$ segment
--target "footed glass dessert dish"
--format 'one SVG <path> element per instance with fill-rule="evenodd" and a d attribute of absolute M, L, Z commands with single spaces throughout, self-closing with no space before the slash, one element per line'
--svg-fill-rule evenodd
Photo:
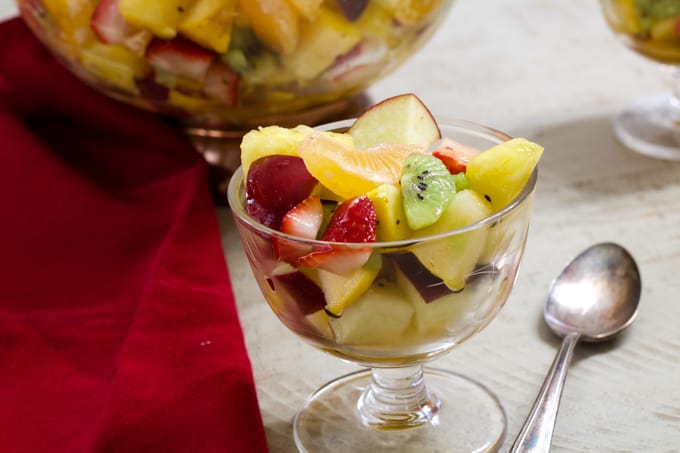
<path fill-rule="evenodd" d="M 668 93 L 643 98 L 636 100 L 615 117 L 614 128 L 617 138 L 630 149 L 644 155 L 670 160 L 680 160 L 680 67 L 680 0 L 600 0 L 604 15 L 609 26 L 626 46 L 641 55 L 669 69 L 671 73 L 671 88 Z"/>
<path fill-rule="evenodd" d="M 496 451 L 503 442 L 507 419 L 498 398 L 478 380 L 451 371 L 425 366 L 482 330 L 495 317 L 508 298 L 515 283 L 526 241 L 537 174 L 532 163 L 525 181 L 508 200 L 500 200 L 511 192 L 484 190 L 484 176 L 474 176 L 468 166 L 469 186 L 461 185 L 436 222 L 423 227 L 417 223 L 427 217 L 418 202 L 429 198 L 439 167 L 430 165 L 430 156 L 406 157 L 401 180 L 402 194 L 383 185 L 361 196 L 348 193 L 338 198 L 336 194 L 359 186 L 346 175 L 330 195 L 331 180 L 321 180 L 322 188 L 277 219 L 262 210 L 261 188 L 272 185 L 264 175 L 273 170 L 279 173 L 276 184 L 306 191 L 317 183 L 293 170 L 298 155 L 322 165 L 323 157 L 308 154 L 333 145 L 320 136 L 307 137 L 289 156 L 244 160 L 248 168 L 240 168 L 229 181 L 228 200 L 246 254 L 261 292 L 278 319 L 292 332 L 317 349 L 366 368 L 331 381 L 310 396 L 293 421 L 296 446 L 303 452 L 482 451 Z M 442 134 L 457 150 L 484 150 L 507 142 L 511 137 L 492 129 L 462 120 L 439 125 Z M 401 197 L 407 198 L 413 188 L 413 200 L 402 204 L 407 211 L 414 205 L 419 213 L 407 222 L 403 215 Z M 349 120 L 320 127 L 326 131 L 345 132 L 355 121 Z M 498 168 L 488 159 L 477 168 Z M 362 241 L 377 228 L 376 241 Z M 319 173 L 321 178 L 332 177 L 329 167 Z M 310 231 L 326 230 L 318 240 Z M 503 181 L 505 169 L 492 178 Z M 281 206 L 285 195 L 269 206 Z M 357 127 L 354 142 L 362 140 Z M 315 219 L 327 225 L 313 225 Z"/>
<path fill-rule="evenodd" d="M 16 0 L 21 15 L 38 38 L 78 77 L 111 97 L 172 118 L 185 130 L 208 161 L 230 173 L 238 166 L 238 144 L 245 131 L 263 125 L 319 124 L 337 118 L 346 118 L 367 103 L 362 91 L 407 60 L 431 35 L 446 15 L 453 0 L 182 0 L 162 1 L 128 0 Z"/>

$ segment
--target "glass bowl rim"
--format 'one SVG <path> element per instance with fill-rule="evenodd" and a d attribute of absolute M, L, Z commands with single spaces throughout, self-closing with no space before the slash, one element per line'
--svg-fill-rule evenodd
<path fill-rule="evenodd" d="M 346 242 L 342 243 L 304 238 L 287 234 L 264 225 L 251 217 L 246 211 L 243 203 L 238 202 L 236 192 L 240 193 L 243 186 L 243 167 L 239 166 L 230 179 L 227 190 L 228 205 L 233 214 L 251 227 L 263 233 L 298 243 L 319 246 L 328 246 L 341 244 L 348 247 L 395 248 L 405 247 L 431 240 L 435 240 L 467 233 L 496 223 L 520 207 L 534 190 L 537 182 L 538 174 L 538 165 L 533 171 L 529 179 L 519 194 L 507 205 L 502 209 L 476 222 L 441 233 L 395 241 L 354 243 Z M 492 136 L 504 141 L 512 139 L 513 137 L 501 131 L 472 121 L 457 119 L 445 119 L 438 122 L 441 128 L 451 127 L 463 129 L 467 132 L 473 131 L 476 136 Z M 323 124 L 313 128 L 322 131 L 336 130 L 347 128 L 353 124 L 356 118 Z"/>

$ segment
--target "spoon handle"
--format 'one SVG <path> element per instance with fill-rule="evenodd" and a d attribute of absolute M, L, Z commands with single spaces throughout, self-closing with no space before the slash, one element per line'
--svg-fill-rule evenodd
<path fill-rule="evenodd" d="M 553 431 L 555 424 L 562 391 L 566 377 L 568 368 L 574 348 L 581 336 L 575 332 L 564 337 L 560 348 L 555 358 L 526 420 L 509 453 L 549 453 Z"/>

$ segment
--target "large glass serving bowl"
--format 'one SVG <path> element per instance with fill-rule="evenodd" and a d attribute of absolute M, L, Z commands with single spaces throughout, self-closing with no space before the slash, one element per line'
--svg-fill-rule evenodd
<path fill-rule="evenodd" d="M 636 100 L 615 118 L 614 129 L 617 136 L 622 143 L 632 150 L 645 155 L 668 160 L 680 160 L 680 0 L 665 0 L 661 1 L 643 0 L 600 0 L 603 13 L 609 26 L 626 46 L 641 55 L 669 69 L 672 75 L 672 89 L 667 93 Z"/>
<path fill-rule="evenodd" d="M 110 96 L 142 108 L 167 115 L 179 121 L 201 147 L 220 147 L 219 140 L 240 140 L 241 132 L 262 125 L 319 124 L 338 117 L 347 118 L 341 113 L 354 107 L 359 111 L 367 102 L 360 95 L 367 87 L 399 66 L 427 40 L 446 15 L 453 0 L 181 0 L 165 1 L 131 0 L 16 0 L 22 16 L 36 35 L 80 78 Z"/>
<path fill-rule="evenodd" d="M 449 371 L 423 367 L 430 361 L 460 344 L 482 329 L 494 318 L 508 298 L 517 276 L 526 241 L 536 178 L 535 171 L 518 197 L 506 208 L 474 224 L 434 236 L 396 242 L 350 244 L 342 243 L 343 248 L 370 248 L 372 265 L 379 271 L 371 286 L 337 317 L 324 310 L 325 297 L 317 283 L 322 276 L 317 269 L 296 267 L 276 260 L 271 241 L 285 241 L 292 246 L 311 249 L 329 247 L 330 243 L 293 237 L 268 228 L 248 216 L 245 206 L 243 175 L 240 168 L 231 179 L 228 194 L 229 202 L 244 249 L 259 287 L 274 313 L 289 329 L 314 347 L 348 361 L 362 365 L 367 369 L 333 380 L 310 397 L 293 422 L 295 439 L 300 451 L 318 452 L 447 451 L 495 451 L 502 443 L 506 425 L 504 411 L 498 399 L 478 381 Z M 452 121 L 441 126 L 442 134 L 462 144 L 483 150 L 510 138 L 503 133 L 468 122 Z M 421 256 L 429 256 L 433 265 L 460 275 L 465 283 L 461 291 L 452 291 L 422 265 L 414 252 Z M 326 130 L 345 130 L 353 121 L 347 121 L 324 126 Z"/>

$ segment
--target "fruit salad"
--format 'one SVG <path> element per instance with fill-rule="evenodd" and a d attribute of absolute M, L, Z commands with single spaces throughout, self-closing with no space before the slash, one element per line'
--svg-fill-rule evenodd
<path fill-rule="evenodd" d="M 680 0 L 601 0 L 607 20 L 612 29 L 623 37 L 628 45 L 638 52 L 654 60 L 674 64 L 680 63 Z"/>
<path fill-rule="evenodd" d="M 368 109 L 346 130 L 319 131 L 302 125 L 291 129 L 274 126 L 262 127 L 245 135 L 241 145 L 242 169 L 233 177 L 228 195 L 241 238 L 259 286 L 275 313 L 291 329 L 322 349 L 356 360 L 395 360 L 399 357 L 430 354 L 464 340 L 487 324 L 508 297 L 524 246 L 537 164 L 544 148 L 523 138 L 505 141 L 489 132 L 490 149 L 480 150 L 441 134 L 450 130 L 437 124 L 426 106 L 413 93 L 392 97 Z M 457 127 L 462 132 L 474 126 L 464 123 Z M 472 130 L 467 137 L 471 139 L 481 131 Z"/>
<path fill-rule="evenodd" d="M 42 40 L 78 75 L 116 97 L 149 109 L 180 116 L 187 115 L 206 124 L 263 124 L 253 120 L 323 104 L 356 93 L 400 63 L 425 40 L 450 4 L 451 0 L 60 0 L 17 0 L 23 17 Z"/>

